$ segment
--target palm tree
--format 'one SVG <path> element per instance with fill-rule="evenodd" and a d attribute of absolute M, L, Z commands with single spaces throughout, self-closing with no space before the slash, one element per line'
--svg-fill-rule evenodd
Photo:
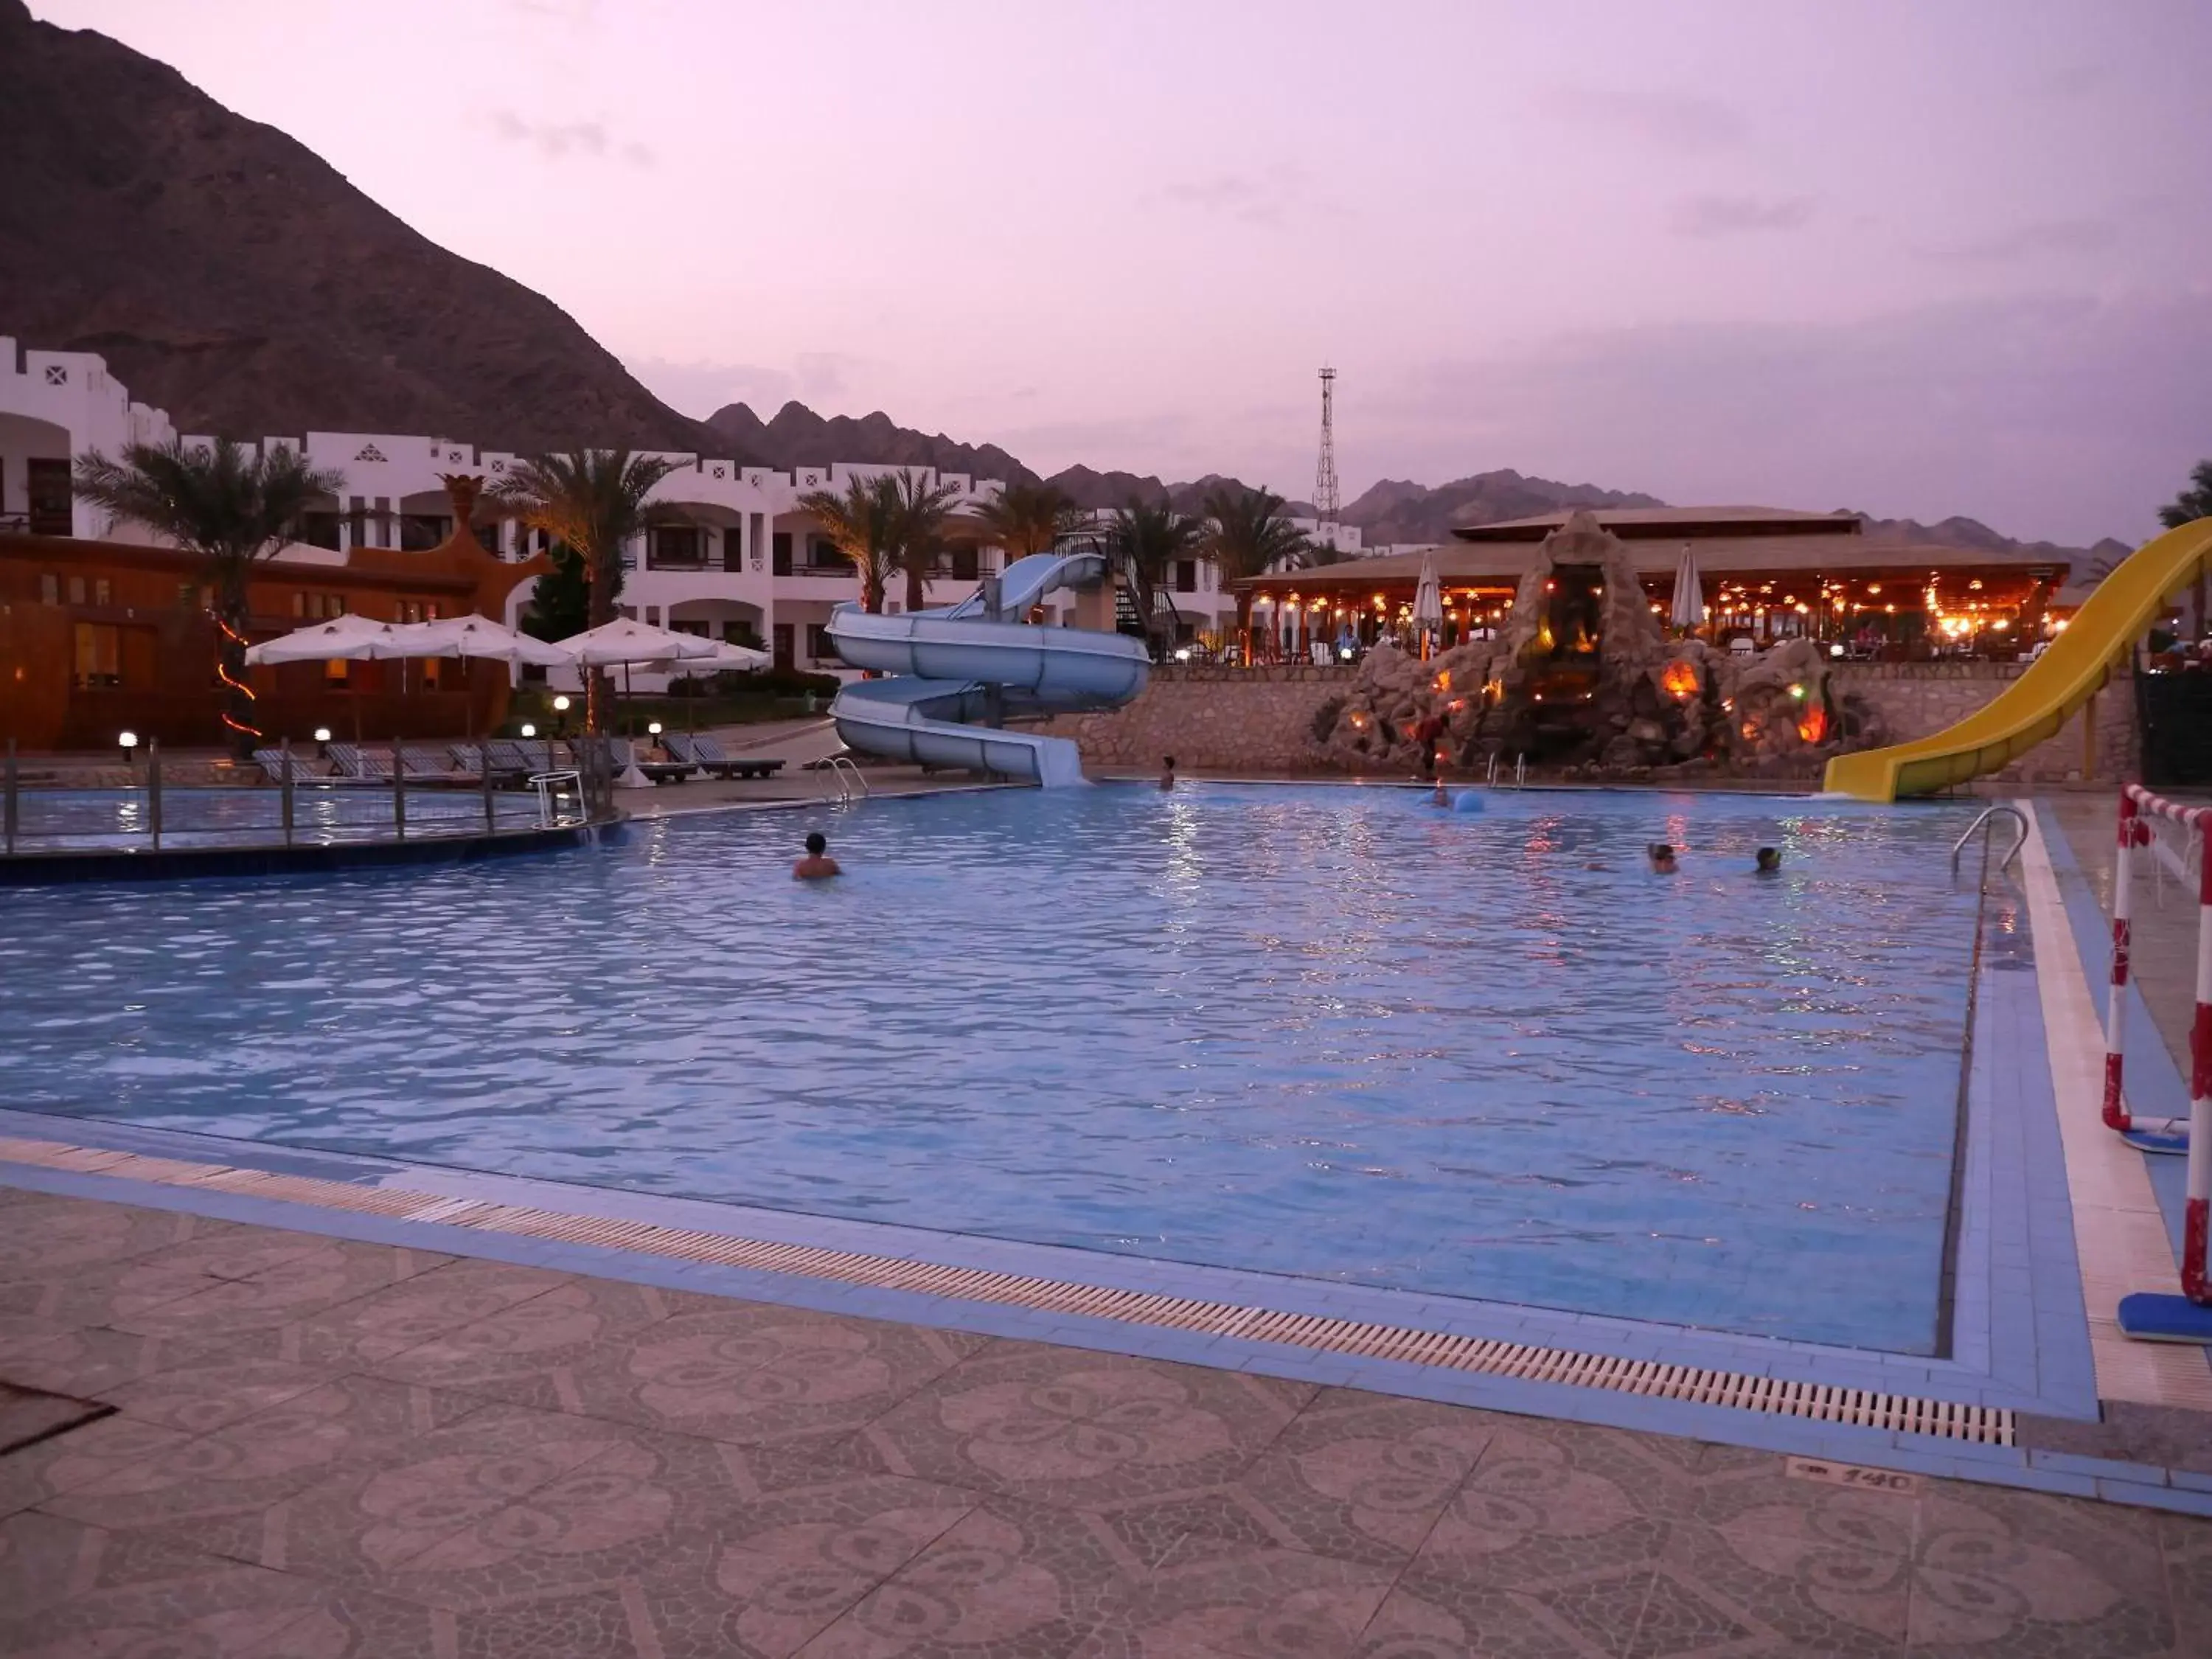
<path fill-rule="evenodd" d="M 516 463 L 489 493 L 492 500 L 526 525 L 571 548 L 581 562 L 588 595 L 586 626 L 595 628 L 613 621 L 623 574 L 623 554 L 625 545 L 656 525 L 685 522 L 676 509 L 648 501 L 653 489 L 685 465 L 678 459 L 618 449 L 550 454 Z M 587 678 L 586 726 L 593 733 L 605 731 L 609 680 L 605 670 L 594 670 Z"/>
<path fill-rule="evenodd" d="M 2167 529 L 2178 528 L 2203 518 L 2212 517 L 2212 458 L 2199 461 L 2191 471 L 2190 486 L 2180 492 L 2173 501 L 2159 510 L 2161 522 Z M 2207 572 L 2201 567 L 2193 585 L 2192 605 L 2197 633 L 2203 635 L 2207 624 Z"/>
<path fill-rule="evenodd" d="M 909 612 L 921 609 L 926 603 L 924 583 L 943 548 L 943 531 L 960 492 L 953 485 L 926 485 L 918 473 L 905 469 L 882 478 L 892 521 L 891 550 L 893 562 L 906 577 L 906 608 Z"/>
<path fill-rule="evenodd" d="M 1003 549 L 1012 558 L 1030 556 L 1051 550 L 1060 537 L 1082 522 L 1083 511 L 1064 491 L 1048 483 L 1014 483 L 1005 486 L 998 496 L 975 508 L 975 514 L 991 543 Z"/>
<path fill-rule="evenodd" d="M 1194 553 L 1207 529 L 1202 521 L 1178 514 L 1164 496 L 1151 503 L 1134 497 L 1114 512 L 1109 528 L 1109 542 L 1130 581 L 1133 598 L 1150 644 L 1158 628 L 1158 602 L 1176 562 Z"/>
<path fill-rule="evenodd" d="M 218 631 L 216 672 L 228 692 L 222 720 L 241 758 L 263 734 L 251 721 L 253 695 L 243 680 L 251 574 L 256 562 L 273 556 L 294 534 L 312 502 L 344 489 L 345 476 L 337 470 L 312 468 L 300 452 L 277 446 L 257 453 L 226 439 L 187 448 L 180 438 L 162 445 L 130 443 L 117 460 L 91 450 L 76 459 L 73 483 L 75 494 L 117 519 L 141 525 L 198 557 L 201 585 L 213 592 L 212 614 Z"/>
<path fill-rule="evenodd" d="M 823 489 L 801 495 L 795 505 L 816 519 L 834 545 L 852 562 L 860 579 L 861 608 L 870 614 L 881 612 L 890 577 L 896 568 L 895 509 L 888 476 L 871 480 L 851 477 L 842 495 Z"/>
<path fill-rule="evenodd" d="M 2166 528 L 2178 528 L 2201 518 L 2212 517 L 2212 459 L 2199 461 L 2191 471 L 2190 486 L 2179 494 L 2174 501 L 2160 509 L 2160 520 Z"/>
<path fill-rule="evenodd" d="M 1224 586 L 1231 586 L 1277 569 L 1303 567 L 1310 558 L 1311 544 L 1285 513 L 1285 499 L 1264 489 L 1217 491 L 1206 495 L 1202 507 L 1212 525 L 1203 548 L 1214 562 Z M 1237 588 L 1238 630 L 1249 661 L 1250 617 L 1253 596 L 1249 587 Z"/>

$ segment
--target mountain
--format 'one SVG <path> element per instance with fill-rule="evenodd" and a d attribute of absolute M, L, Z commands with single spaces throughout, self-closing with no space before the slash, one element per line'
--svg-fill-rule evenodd
<path fill-rule="evenodd" d="M 2108 537 L 2085 549 L 2066 547 L 2046 541 L 2024 542 L 2009 538 L 1971 518 L 1954 516 L 1930 526 L 1911 519 L 1881 520 L 1862 514 L 1865 521 L 1863 533 L 1873 540 L 1946 546 L 1965 549 L 2046 554 L 2055 562 L 2067 562 L 2072 566 L 2071 579 L 2078 581 L 2092 565 L 2101 562 L 2106 570 L 2136 550 L 2128 544 Z"/>
<path fill-rule="evenodd" d="M 1452 526 L 1491 523 L 1537 515 L 1573 507 L 1657 507 L 1667 504 L 1646 494 L 1609 490 L 1589 484 L 1565 484 L 1503 469 L 1474 475 L 1430 489 L 1408 481 L 1382 480 L 1342 509 L 1342 520 L 1360 529 L 1366 544 L 1439 543 L 1449 540 Z"/>
<path fill-rule="evenodd" d="M 961 444 L 941 434 L 932 435 L 899 427 L 880 410 L 857 419 L 842 416 L 825 419 L 796 401 L 790 401 L 764 424 L 744 402 L 728 404 L 708 417 L 705 425 L 711 436 L 702 440 L 716 456 L 728 454 L 734 445 L 737 460 L 786 470 L 838 461 L 929 467 L 945 472 L 1011 481 L 1034 481 L 1036 475 L 997 446 Z"/>
<path fill-rule="evenodd" d="M 97 351 L 138 400 L 166 408 L 179 429 L 251 438 L 317 429 L 432 434 L 526 451 L 592 441 L 691 450 L 701 443 L 698 425 L 657 400 L 562 310 L 522 284 L 438 247 L 354 188 L 334 169 L 287 135 L 226 110 L 168 67 L 100 34 L 34 21 L 22 0 L 0 0 L 0 330 L 41 349 Z"/>

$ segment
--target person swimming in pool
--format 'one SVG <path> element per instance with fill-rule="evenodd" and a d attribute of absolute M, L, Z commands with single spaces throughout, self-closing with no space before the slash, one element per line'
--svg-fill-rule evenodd
<path fill-rule="evenodd" d="M 1758 848 L 1755 854 L 1755 873 L 1763 875 L 1778 873 L 1781 866 L 1781 855 L 1779 848 L 1771 846 L 1765 846 Z"/>
<path fill-rule="evenodd" d="M 808 834 L 805 842 L 805 855 L 793 863 L 793 874 L 794 880 L 813 880 L 831 878 L 842 874 L 841 867 L 835 860 L 828 856 L 826 837 L 819 831 Z"/>
<path fill-rule="evenodd" d="M 1675 873 L 1678 868 L 1675 850 L 1670 844 L 1660 842 L 1648 844 L 1647 854 L 1650 871 L 1655 873 Z"/>
<path fill-rule="evenodd" d="M 1163 768 L 1158 782 L 1158 788 L 1164 792 L 1171 791 L 1176 787 L 1176 761 L 1171 754 L 1163 758 Z"/>

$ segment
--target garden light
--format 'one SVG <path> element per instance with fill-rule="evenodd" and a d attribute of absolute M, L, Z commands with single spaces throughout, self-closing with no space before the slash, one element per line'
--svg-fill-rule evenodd
<path fill-rule="evenodd" d="M 527 739 L 534 738 L 537 735 L 537 729 L 533 724 L 525 722 L 520 728 L 520 734 L 523 738 Z"/>

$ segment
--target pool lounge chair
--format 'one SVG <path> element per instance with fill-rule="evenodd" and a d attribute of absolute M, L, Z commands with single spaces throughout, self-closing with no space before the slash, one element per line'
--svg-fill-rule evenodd
<path fill-rule="evenodd" d="M 703 734 L 688 737 L 672 733 L 663 739 L 679 758 L 687 758 L 714 777 L 770 778 L 786 764 L 781 759 L 732 758 L 724 753 L 715 738 Z"/>
<path fill-rule="evenodd" d="M 335 742 L 326 745 L 329 757 L 342 777 L 360 781 L 390 782 L 392 777 L 391 750 L 388 746 L 380 749 L 353 744 Z"/>
<path fill-rule="evenodd" d="M 311 754 L 295 751 L 291 756 L 292 771 L 295 781 L 328 781 L 331 775 L 329 764 Z M 252 760 L 264 772 L 269 782 L 274 784 L 282 782 L 284 755 L 278 748 L 261 748 L 252 751 Z"/>
<path fill-rule="evenodd" d="M 477 784 L 481 781 L 480 771 L 461 767 L 450 744 L 401 744 L 401 758 L 405 777 L 410 782 Z"/>
<path fill-rule="evenodd" d="M 580 759 L 585 749 L 594 743 L 605 745 L 611 775 L 618 778 L 635 763 L 640 772 L 655 784 L 679 782 L 698 769 L 692 763 L 681 762 L 650 763 L 635 758 L 631 741 L 625 738 L 600 738 L 577 739 L 572 745 Z"/>

